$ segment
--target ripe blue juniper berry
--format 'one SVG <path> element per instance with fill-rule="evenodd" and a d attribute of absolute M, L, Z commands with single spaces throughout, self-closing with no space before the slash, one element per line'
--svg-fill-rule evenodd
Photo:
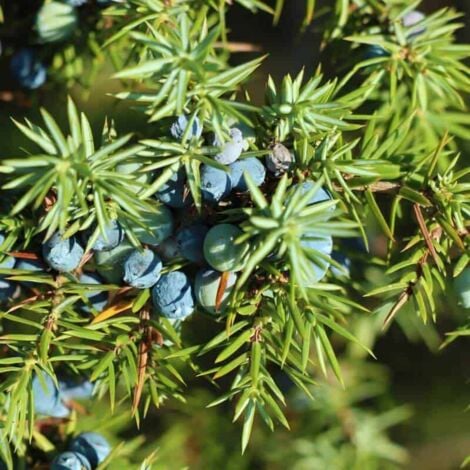
<path fill-rule="evenodd" d="M 236 191 L 243 192 L 248 190 L 244 174 L 248 173 L 256 186 L 261 186 L 265 179 L 266 173 L 264 165 L 260 161 L 260 160 L 254 157 L 249 157 L 237 161 L 230 165 L 230 177 L 232 189 Z"/>
<path fill-rule="evenodd" d="M 229 134 L 230 138 L 229 142 L 221 143 L 217 137 L 214 138 L 213 146 L 221 147 L 221 152 L 214 156 L 214 160 L 224 165 L 228 165 L 236 161 L 240 156 L 244 148 L 245 143 L 242 132 L 237 128 L 231 128 Z"/>
<path fill-rule="evenodd" d="M 90 463 L 92 468 L 95 468 L 105 460 L 111 451 L 111 447 L 107 440 L 100 434 L 93 432 L 86 432 L 79 435 L 72 440 L 70 444 L 70 450 L 85 456 Z"/>
<path fill-rule="evenodd" d="M 169 209 L 163 205 L 161 205 L 157 207 L 156 206 L 153 212 L 144 212 L 141 217 L 142 227 L 140 226 L 134 228 L 134 232 L 136 236 L 142 243 L 150 245 L 158 245 L 167 238 L 172 235 L 174 227 L 173 215 Z"/>
<path fill-rule="evenodd" d="M 179 140 L 183 137 L 191 118 L 185 115 L 180 115 L 176 120 L 170 127 L 170 133 L 174 138 Z M 202 126 L 198 118 L 196 116 L 192 122 L 191 128 L 189 132 L 189 138 L 199 139 L 201 137 L 203 130 Z"/>
<path fill-rule="evenodd" d="M 52 462 L 50 469 L 53 470 L 91 470 L 92 466 L 86 457 L 82 454 L 78 452 L 67 451 L 57 455 Z"/>
<path fill-rule="evenodd" d="M 158 255 L 149 249 L 144 249 L 143 251 L 135 250 L 129 255 L 124 264 L 124 282 L 136 288 L 141 289 L 152 287 L 159 280 L 162 267 L 162 263 Z"/>
<path fill-rule="evenodd" d="M 228 172 L 208 165 L 203 165 L 201 171 L 201 191 L 204 201 L 210 204 L 216 204 L 222 199 L 228 196 L 232 188 L 230 176 Z"/>
<path fill-rule="evenodd" d="M 92 247 L 93 250 L 98 251 L 107 251 L 112 249 L 119 245 L 123 241 L 124 233 L 120 225 L 116 220 L 112 220 L 105 228 L 104 234 L 100 233 Z"/>
<path fill-rule="evenodd" d="M 152 297 L 157 313 L 169 319 L 184 319 L 193 313 L 194 309 L 194 301 L 191 283 L 186 274 L 180 271 L 173 271 L 163 275 L 152 290 Z"/>
<path fill-rule="evenodd" d="M 70 237 L 65 239 L 58 233 L 57 233 L 44 243 L 42 251 L 45 262 L 52 268 L 60 272 L 70 272 L 76 269 L 79 265 L 84 253 L 84 250 L 75 237 Z"/>
<path fill-rule="evenodd" d="M 35 50 L 30 48 L 22 48 L 13 55 L 10 62 L 10 70 L 13 77 L 21 87 L 29 89 L 36 89 L 40 87 L 45 83 L 47 76 L 47 70 L 44 64 L 37 58 Z"/>
<path fill-rule="evenodd" d="M 190 203 L 190 199 L 189 194 L 186 194 L 185 184 L 186 178 L 183 170 L 179 170 L 173 174 L 169 180 L 160 188 L 156 194 L 156 197 L 163 203 L 173 208 L 181 208 Z"/>
<path fill-rule="evenodd" d="M 177 232 L 175 238 L 179 253 L 186 259 L 192 262 L 200 264 L 204 263 L 203 247 L 204 239 L 209 229 L 207 225 L 200 223 L 196 223 L 181 228 Z"/>

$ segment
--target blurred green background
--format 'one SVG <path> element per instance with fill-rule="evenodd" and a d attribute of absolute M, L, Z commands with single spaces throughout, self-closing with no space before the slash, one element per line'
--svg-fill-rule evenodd
<path fill-rule="evenodd" d="M 316 400 L 312 404 L 285 380 L 284 389 L 289 390 L 288 413 L 292 431 L 278 429 L 273 434 L 263 426 L 256 426 L 252 443 L 244 457 L 240 455 L 240 425 L 231 423 L 232 411 L 229 406 L 207 409 L 205 405 L 215 398 L 217 391 L 203 379 L 187 385 L 190 392 L 187 405 L 172 402 L 159 412 L 152 411 L 138 432 L 126 414 L 117 413 L 116 419 L 102 424 L 106 431 L 126 439 L 142 434 L 147 440 L 141 455 L 158 448 L 157 469 L 224 469 L 228 470 L 259 469 L 374 469 L 403 468 L 421 470 L 437 470 L 458 469 L 470 451 L 470 415 L 466 410 L 470 402 L 468 390 L 470 355 L 469 343 L 460 339 L 441 351 L 439 347 L 447 332 L 464 323 L 468 314 L 457 308 L 449 286 L 449 298 L 442 304 L 435 327 L 424 327 L 413 321 L 414 315 L 410 308 L 402 310 L 399 320 L 384 334 L 380 334 L 374 348 L 378 360 L 364 358 L 353 350 L 343 350 L 346 387 L 345 391 L 333 380 L 318 378 L 319 386 L 313 390 Z M 277 78 L 288 72 L 297 73 L 304 64 L 308 73 L 318 66 L 321 24 L 316 23 L 303 34 L 299 33 L 303 12 L 304 0 L 288 0 L 280 26 L 273 27 L 269 15 L 255 15 L 235 6 L 229 17 L 231 40 L 253 43 L 269 56 L 248 88 L 255 101 L 260 102 L 268 73 Z M 34 96 L 25 96 L 21 106 L 0 100 L 0 155 L 9 157 L 18 155 L 23 141 L 9 118 L 38 117 L 38 106 L 46 106 L 56 117 L 64 116 L 67 91 L 54 85 L 47 85 Z M 98 135 L 105 115 L 114 117 L 119 132 L 144 130 L 145 118 L 105 95 L 119 89 L 119 83 L 108 78 L 111 69 L 105 69 L 89 93 L 75 88 L 70 92 L 88 114 Z M 354 326 L 356 334 L 366 339 L 380 329 L 380 316 L 360 319 Z M 451 2 L 424 0 L 422 10 L 428 12 L 449 4 L 469 15 L 470 2 L 466 0 Z M 8 89 L 7 65 L 1 61 L 0 92 Z M 241 53 L 233 56 L 234 63 L 250 59 L 254 54 Z M 90 412 L 107 413 L 107 403 L 97 403 Z M 364 275 L 371 284 L 381 282 L 374 271 Z M 468 28 L 459 32 L 459 40 L 469 42 L 470 34 Z M 91 417 L 85 417 L 79 427 L 86 429 Z M 185 328 L 190 331 L 201 326 L 189 323 Z M 376 248 L 382 241 L 372 235 Z"/>

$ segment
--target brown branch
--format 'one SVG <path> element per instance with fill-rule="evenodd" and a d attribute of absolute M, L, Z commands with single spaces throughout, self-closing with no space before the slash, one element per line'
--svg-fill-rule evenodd
<path fill-rule="evenodd" d="M 140 402 L 145 381 L 145 376 L 148 363 L 148 357 L 152 342 L 150 331 L 148 324 L 149 316 L 149 311 L 145 306 L 140 315 L 142 330 L 142 338 L 139 344 L 138 359 L 138 377 L 136 386 L 134 391 L 134 395 L 132 407 L 132 414 L 134 415 L 138 408 Z"/>

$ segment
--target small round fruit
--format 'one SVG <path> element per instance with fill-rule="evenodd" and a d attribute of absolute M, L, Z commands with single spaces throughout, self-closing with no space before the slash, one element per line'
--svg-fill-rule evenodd
<path fill-rule="evenodd" d="M 268 170 L 278 176 L 288 171 L 293 163 L 294 159 L 294 155 L 281 143 L 276 143 L 271 151 L 266 157 L 266 166 Z"/>
<path fill-rule="evenodd" d="M 70 272 L 76 269 L 79 265 L 84 252 L 84 251 L 80 244 L 76 240 L 74 236 L 66 239 L 62 238 L 59 233 L 57 233 L 44 243 L 42 249 L 44 258 L 47 264 L 52 268 L 60 272 Z"/>
<path fill-rule="evenodd" d="M 65 379 L 59 380 L 59 388 L 61 396 L 66 400 L 84 399 L 88 399 L 92 397 L 94 389 L 94 384 L 87 380 L 78 380 L 74 378 Z"/>
<path fill-rule="evenodd" d="M 349 277 L 350 275 L 351 263 L 351 259 L 344 254 L 338 251 L 334 251 L 331 256 L 333 260 L 340 264 L 343 269 L 340 269 L 333 265 L 331 265 L 331 271 L 335 277 Z"/>
<path fill-rule="evenodd" d="M 217 294 L 222 276 L 222 273 L 209 269 L 202 269 L 197 273 L 194 285 L 195 295 L 198 302 L 206 311 L 213 314 L 223 312 L 227 305 L 229 297 L 237 280 L 237 276 L 234 272 L 227 273 L 228 277 L 219 308 L 216 312 L 216 304 Z"/>
<path fill-rule="evenodd" d="M 91 465 L 87 458 L 83 454 L 76 452 L 67 451 L 57 455 L 52 462 L 50 469 L 53 470 L 91 470 Z"/>
<path fill-rule="evenodd" d="M 136 250 L 131 253 L 124 263 L 124 282 L 136 288 L 141 289 L 149 288 L 156 284 L 160 276 L 162 268 L 162 262 L 158 255 L 149 249 L 145 249 L 142 251 Z"/>
<path fill-rule="evenodd" d="M 454 279 L 454 287 L 458 297 L 458 302 L 462 307 L 466 309 L 470 308 L 470 268 L 466 268 L 459 276 Z"/>
<path fill-rule="evenodd" d="M 135 248 L 128 242 L 124 241 L 112 250 L 108 251 L 97 252 L 95 255 L 96 267 L 98 273 L 108 282 L 114 284 L 120 284 L 124 274 L 123 264 L 125 260 Z"/>
<path fill-rule="evenodd" d="M 168 261 L 172 261 L 172 260 L 181 256 L 180 250 L 177 242 L 175 237 L 169 237 L 160 244 L 156 248 L 157 253 L 161 256 L 163 260 Z"/>
<path fill-rule="evenodd" d="M 116 247 L 122 242 L 124 237 L 124 233 L 120 225 L 116 220 L 111 220 L 105 228 L 105 234 L 100 233 L 98 237 L 92 247 L 93 250 L 98 251 L 108 251 Z"/>
<path fill-rule="evenodd" d="M 421 12 L 417 10 L 412 10 L 403 16 L 402 21 L 404 28 L 411 28 L 425 19 L 426 16 Z M 418 36 L 422 34 L 426 31 L 426 27 L 419 27 L 414 29 L 408 37 L 411 38 Z"/>
<path fill-rule="evenodd" d="M 101 312 L 105 307 L 108 302 L 108 293 L 105 291 L 95 291 L 91 290 L 85 294 L 89 301 L 89 303 L 80 302 L 80 308 L 83 312 L 87 313 L 91 313 L 92 311 Z M 83 284 L 87 284 L 100 285 L 104 283 L 103 279 L 99 275 L 92 273 L 83 273 L 79 278 L 79 282 Z"/>
<path fill-rule="evenodd" d="M 382 57 L 386 57 L 390 56 L 390 53 L 381 46 L 377 45 L 368 45 L 364 53 L 365 59 L 373 59 Z"/>
<path fill-rule="evenodd" d="M 93 468 L 95 468 L 104 461 L 111 451 L 111 447 L 107 440 L 100 434 L 93 432 L 86 432 L 79 435 L 73 439 L 70 445 L 70 451 L 77 452 L 85 456 Z"/>
<path fill-rule="evenodd" d="M 60 418 L 66 417 L 70 414 L 70 410 L 63 404 L 59 389 L 56 386 L 52 378 L 46 374 L 42 374 L 40 379 L 38 375 L 35 375 L 32 381 L 32 389 L 34 400 L 34 408 L 36 414 Z"/>
<path fill-rule="evenodd" d="M 244 233 L 236 226 L 231 224 L 220 224 L 211 228 L 204 239 L 204 244 L 203 248 L 206 261 L 210 265 L 215 269 L 221 272 L 232 271 L 238 271 L 242 269 L 244 265 L 246 255 L 249 248 L 248 242 L 244 242 L 240 244 L 235 244 L 235 240 Z"/>
<path fill-rule="evenodd" d="M 209 165 L 203 165 L 201 172 L 201 191 L 202 197 L 208 204 L 215 204 L 230 193 L 231 189 L 231 185 L 229 173 L 227 172 Z"/>
<path fill-rule="evenodd" d="M 13 55 L 10 64 L 10 69 L 12 77 L 16 80 L 21 87 L 32 90 L 40 87 L 45 83 L 47 75 L 47 69 L 37 57 L 33 49 L 27 48 L 22 48 Z"/>
<path fill-rule="evenodd" d="M 64 40 L 71 36 L 77 27 L 78 23 L 78 16 L 74 7 L 68 4 L 56 1 L 52 1 L 43 4 L 39 10 L 36 19 L 36 27 L 40 42 L 45 43 L 55 42 Z"/>
<path fill-rule="evenodd" d="M 170 133 L 174 138 L 179 140 L 182 139 L 184 133 L 189 123 L 190 117 L 185 115 L 180 115 L 176 120 L 170 127 Z M 199 120 L 196 116 L 193 121 L 191 129 L 188 137 L 197 139 L 201 137 L 203 129 Z"/>
<path fill-rule="evenodd" d="M 153 212 L 144 212 L 141 221 L 145 226 L 147 228 L 139 227 L 141 226 L 134 227 L 134 234 L 142 243 L 155 246 L 159 244 L 173 233 L 173 216 L 170 210 L 163 205 L 159 205 Z"/>
<path fill-rule="evenodd" d="M 230 140 L 224 143 L 220 142 L 216 136 L 213 143 L 214 146 L 221 147 L 221 151 L 213 159 L 222 164 L 227 165 L 235 162 L 240 156 L 244 148 L 245 143 L 244 141 L 242 132 L 237 128 L 231 128 L 230 131 Z"/>
<path fill-rule="evenodd" d="M 206 225 L 196 223 L 183 228 L 178 231 L 175 237 L 179 252 L 184 258 L 192 262 L 200 264 L 204 262 L 203 249 L 204 239 L 209 229 Z"/>
<path fill-rule="evenodd" d="M 255 157 L 250 157 L 237 161 L 230 165 L 230 176 L 232 188 L 237 191 L 244 192 L 248 190 L 244 175 L 246 173 L 248 173 L 256 186 L 262 185 L 265 179 L 266 173 L 264 165 Z"/>
<path fill-rule="evenodd" d="M 145 185 L 149 184 L 152 175 L 148 172 L 143 173 L 139 172 L 143 166 L 143 163 L 130 162 L 119 164 L 116 168 L 116 171 L 121 174 L 126 175 L 133 175 L 135 179 L 135 182 L 131 182 L 127 181 L 125 183 L 127 188 L 131 191 L 136 194 L 142 190 Z"/>
<path fill-rule="evenodd" d="M 184 319 L 193 313 L 194 307 L 194 302 L 192 290 L 190 282 L 186 275 L 180 271 L 173 271 L 163 275 L 152 290 L 152 294 L 153 302 L 158 314 L 170 319 Z"/>
<path fill-rule="evenodd" d="M 305 234 L 300 243 L 300 244 L 306 252 L 315 255 L 315 251 L 327 256 L 330 256 L 333 248 L 333 241 L 331 236 L 317 235 L 315 233 Z M 320 258 L 313 260 L 308 258 L 307 265 L 302 272 L 303 275 L 299 281 L 303 286 L 307 287 L 320 281 L 326 274 L 330 265 L 329 261 Z"/>
<path fill-rule="evenodd" d="M 173 174 L 171 178 L 157 191 L 156 196 L 162 203 L 174 208 L 181 208 L 188 204 L 190 199 L 189 195 L 186 195 L 185 186 L 185 174 L 183 170 L 179 170 Z"/>

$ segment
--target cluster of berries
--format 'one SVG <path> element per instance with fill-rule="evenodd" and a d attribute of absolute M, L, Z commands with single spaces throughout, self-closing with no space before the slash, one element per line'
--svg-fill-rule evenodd
<path fill-rule="evenodd" d="M 86 292 L 87 302 L 80 303 L 80 311 L 87 313 L 96 313 L 104 310 L 108 302 L 108 291 L 96 288 L 106 283 L 131 286 L 136 289 L 151 289 L 153 305 L 156 313 L 176 322 L 189 316 L 195 309 L 196 302 L 208 313 L 223 312 L 237 280 L 237 273 L 243 269 L 250 251 L 249 241 L 239 241 L 244 232 L 236 225 L 228 223 L 211 224 L 208 220 L 188 217 L 190 197 L 184 172 L 176 172 L 159 190 L 155 196 L 160 202 L 153 212 L 144 213 L 141 220 L 142 226 L 134 227 L 133 232 L 144 248 L 138 250 L 128 241 L 120 224 L 114 219 L 90 245 L 94 256 L 85 255 L 84 247 L 89 243 L 89 234 L 84 232 L 65 239 L 58 232 L 42 244 L 41 255 L 35 255 L 38 259 L 17 259 L 7 255 L 1 262 L 0 268 L 13 268 L 27 272 L 43 272 L 48 268 L 61 273 L 73 273 L 77 282 L 94 287 Z M 239 158 L 247 144 L 240 129 L 233 127 L 228 142 L 222 143 L 215 138 L 213 143 L 219 149 L 214 158 L 219 164 L 227 166 L 227 171 L 208 165 L 201 166 L 201 190 L 203 199 L 210 208 L 233 191 L 240 195 L 248 190 L 244 175 L 249 174 L 256 185 L 262 185 L 266 176 L 266 167 L 272 173 L 278 175 L 288 170 L 294 158 L 285 146 L 277 144 L 266 157 L 266 166 L 256 157 Z M 202 135 L 202 127 L 198 119 L 182 115 L 171 125 L 170 132 L 174 139 L 180 139 L 189 132 L 190 138 L 199 139 Z M 312 234 L 302 237 L 302 244 L 305 248 L 319 251 L 327 257 L 331 255 L 333 244 L 332 236 Z M 4 276 L 0 281 L 0 298 L 4 301 L 13 296 L 17 286 Z M 310 282 L 318 282 L 326 273 L 329 263 L 312 263 Z M 310 204 L 330 200 L 330 195 L 321 188 L 312 198 Z M 300 184 L 302 193 L 309 191 L 315 183 L 308 180 Z M 175 270 L 169 264 L 179 260 L 182 268 Z M 0 250 L 5 236 L 0 234 Z"/>
<path fill-rule="evenodd" d="M 34 27 L 36 34 L 36 39 L 34 45 L 27 47 L 23 47 L 14 52 L 10 61 L 10 68 L 11 74 L 20 87 L 28 89 L 36 89 L 42 86 L 45 82 L 47 78 L 47 67 L 40 57 L 42 54 L 38 51 L 48 51 L 43 46 L 48 44 L 61 42 L 70 38 L 74 32 L 80 28 L 78 8 L 87 4 L 89 0 L 67 0 L 57 1 L 45 1 L 37 12 L 34 23 Z M 114 2 L 120 3 L 123 0 L 95 0 L 98 6 L 105 7 Z"/>
<path fill-rule="evenodd" d="M 93 392 L 93 385 L 87 381 L 78 382 L 77 380 L 62 379 L 58 381 L 58 386 L 48 374 L 34 375 L 32 383 L 32 389 L 36 414 L 42 417 L 65 418 L 70 414 L 70 405 L 73 400 L 80 400 L 89 399 Z M 52 462 L 50 468 L 54 470 L 90 470 L 95 468 L 107 458 L 111 451 L 111 447 L 107 440 L 100 434 L 93 432 L 85 432 L 73 438 L 69 444 L 67 451 L 58 454 Z"/>

